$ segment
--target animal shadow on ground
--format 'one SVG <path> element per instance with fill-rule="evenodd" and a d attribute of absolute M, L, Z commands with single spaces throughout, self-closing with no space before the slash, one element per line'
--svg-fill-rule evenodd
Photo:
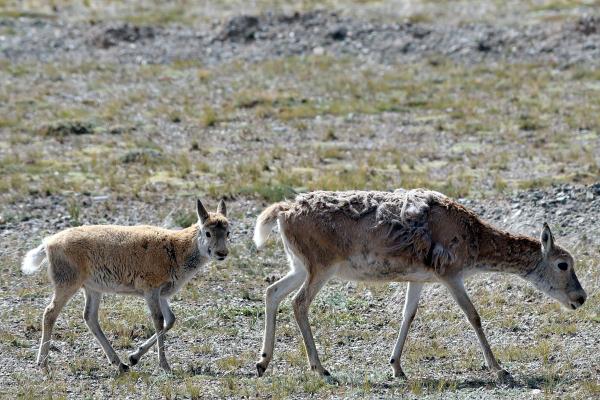
<path fill-rule="evenodd" d="M 372 388 L 389 389 L 395 386 L 409 386 L 416 383 L 419 386 L 423 388 L 430 388 L 447 389 L 451 388 L 456 389 L 477 388 L 486 387 L 493 387 L 497 385 L 494 379 L 485 380 L 481 379 L 468 379 L 464 380 L 450 379 L 424 378 L 426 379 L 418 379 L 398 380 L 373 383 Z"/>
<path fill-rule="evenodd" d="M 472 378 L 462 379 L 429 378 L 419 379 L 400 380 L 393 378 L 379 382 L 374 382 L 371 384 L 372 388 L 384 390 L 402 386 L 411 386 L 415 385 L 424 388 L 434 388 L 439 391 L 468 389 L 505 387 L 516 388 L 527 388 L 532 389 L 539 388 L 546 380 L 542 377 L 535 377 L 528 379 L 525 383 L 515 380 L 509 383 L 499 383 L 491 374 L 489 379 Z"/>
<path fill-rule="evenodd" d="M 209 365 L 190 365 L 187 369 L 187 373 L 192 376 L 196 376 L 200 375 L 216 377 L 220 375 L 217 371 L 213 370 Z"/>
<path fill-rule="evenodd" d="M 190 365 L 185 372 L 191 376 L 203 376 L 218 377 L 232 374 L 238 377 L 243 378 L 249 378 L 256 377 L 255 373 L 249 370 L 241 369 L 232 371 L 225 373 L 215 370 L 209 365 Z"/>

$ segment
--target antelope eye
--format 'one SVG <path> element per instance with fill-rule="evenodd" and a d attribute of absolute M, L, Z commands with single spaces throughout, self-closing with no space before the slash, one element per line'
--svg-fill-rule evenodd
<path fill-rule="evenodd" d="M 568 264 L 565 262 L 561 262 L 558 264 L 558 268 L 564 271 L 566 271 L 568 268 Z"/>
<path fill-rule="evenodd" d="M 206 231 L 208 232 L 205 232 L 206 237 L 209 237 L 210 239 L 211 235 L 210 232 Z"/>

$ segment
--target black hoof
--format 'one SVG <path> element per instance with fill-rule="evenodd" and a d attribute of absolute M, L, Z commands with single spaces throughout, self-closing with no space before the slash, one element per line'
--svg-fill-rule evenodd
<path fill-rule="evenodd" d="M 166 374 L 170 374 L 168 375 L 172 374 L 172 371 L 169 365 L 167 363 L 166 365 L 162 365 L 160 366 L 163 371 Z"/>
<path fill-rule="evenodd" d="M 128 357 L 129 365 L 131 366 L 135 366 L 138 362 L 139 360 L 140 359 L 133 354 L 130 354 Z"/>
<path fill-rule="evenodd" d="M 505 370 L 498 370 L 496 374 L 496 380 L 498 384 L 510 386 L 514 386 L 515 384 L 514 378 L 512 377 L 510 373 Z"/>
<path fill-rule="evenodd" d="M 256 365 L 257 373 L 258 377 L 262 377 L 266 369 L 261 363 L 257 363 Z"/>
<path fill-rule="evenodd" d="M 125 374 L 129 371 L 129 366 L 121 362 L 118 366 L 118 369 L 116 373 L 116 377 L 119 377 Z"/>
<path fill-rule="evenodd" d="M 311 371 L 315 371 L 319 373 L 321 376 L 326 377 L 331 376 L 331 374 L 325 369 L 321 367 L 321 368 L 315 365 L 314 365 L 310 367 L 311 369 Z"/>
<path fill-rule="evenodd" d="M 324 379 L 327 384 L 334 385 L 339 385 L 340 383 L 339 379 L 332 375 L 326 370 L 324 370 L 322 374 L 322 378 Z"/>
<path fill-rule="evenodd" d="M 394 377 L 402 380 L 406 380 L 407 378 L 407 377 L 403 371 L 397 371 L 399 372 L 394 372 Z"/>

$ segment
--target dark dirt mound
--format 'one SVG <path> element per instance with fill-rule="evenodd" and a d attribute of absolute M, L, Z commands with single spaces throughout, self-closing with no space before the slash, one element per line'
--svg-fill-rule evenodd
<path fill-rule="evenodd" d="M 160 151 L 153 149 L 135 149 L 127 152 L 120 160 L 124 163 L 130 163 L 139 162 L 146 163 L 153 160 L 159 159 L 162 157 L 162 153 Z"/>
<path fill-rule="evenodd" d="M 576 22 L 575 26 L 575 30 L 585 35 L 590 35 L 600 33 L 600 16 L 583 16 Z"/>
<path fill-rule="evenodd" d="M 122 42 L 133 43 L 143 40 L 155 38 L 155 30 L 153 27 L 145 26 L 135 26 L 126 23 L 118 26 L 100 27 L 98 31 L 92 33 L 91 44 L 97 47 L 105 49 L 116 46 Z"/>
<path fill-rule="evenodd" d="M 43 135 L 50 136 L 61 137 L 69 135 L 79 135 L 90 134 L 94 133 L 94 125 L 88 122 L 76 121 L 62 121 L 51 124 L 43 126 L 40 131 Z"/>
<path fill-rule="evenodd" d="M 251 41 L 255 39 L 255 35 L 259 28 L 259 20 L 256 16 L 242 15 L 231 18 L 226 22 L 217 38 L 218 40 L 225 41 L 229 40 L 231 41 L 238 42 Z"/>

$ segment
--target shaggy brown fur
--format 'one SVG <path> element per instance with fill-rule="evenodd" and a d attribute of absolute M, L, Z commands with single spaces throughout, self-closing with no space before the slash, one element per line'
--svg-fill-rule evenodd
<path fill-rule="evenodd" d="M 208 213 L 198 200 L 198 223 L 184 230 L 170 230 L 152 226 L 132 226 L 100 225 L 71 228 L 44 239 L 43 244 L 28 253 L 22 267 L 24 273 L 34 273 L 47 259 L 49 276 L 54 286 L 54 295 L 51 303 L 44 312 L 42 340 L 38 356 L 38 364 L 46 368 L 50 337 L 54 323 L 61 310 L 71 297 L 81 288 L 85 289 L 86 305 L 84 319 L 104 350 L 110 362 L 124 371 L 129 368 L 122 363 L 100 328 L 97 317 L 97 313 L 102 293 L 130 294 L 144 297 L 150 309 L 157 333 L 139 347 L 137 351 L 129 355 L 130 365 L 136 364 L 141 356 L 157 341 L 159 345 L 159 363 L 163 369 L 170 370 L 163 349 L 164 333 L 173 326 L 175 319 L 167 301 L 212 258 L 223 259 L 228 255 L 226 243 L 229 231 L 229 226 L 224 202 L 220 203 L 217 213 Z"/>
<path fill-rule="evenodd" d="M 440 193 L 423 189 L 388 192 L 367 192 L 363 191 L 329 192 L 320 191 L 299 195 L 294 201 L 277 203 L 269 207 L 258 217 L 255 233 L 255 241 L 258 247 L 264 243 L 271 228 L 277 222 L 291 266 L 291 273 L 267 289 L 265 333 L 261 359 L 257 366 L 259 376 L 263 373 L 271 359 L 274 344 L 275 312 L 282 298 L 302 285 L 294 300 L 294 312 L 306 345 L 309 362 L 312 368 L 324 374 L 329 374 L 320 364 L 308 322 L 308 307 L 321 287 L 332 277 L 361 281 L 409 281 L 401 332 L 393 352 L 391 361 L 395 376 L 404 376 L 399 361 L 410 323 L 414 317 L 423 284 L 427 282 L 441 282 L 446 285 L 467 316 L 477 334 L 489 367 L 505 379 L 510 376 L 496 362 L 483 332 L 478 314 L 469 299 L 462 283 L 464 277 L 477 272 L 490 271 L 513 273 L 525 279 L 569 308 L 576 308 L 582 305 L 586 296 L 573 271 L 573 259 L 567 251 L 555 245 L 549 227 L 544 225 L 541 241 L 499 230 L 480 220 L 476 214 Z"/>

